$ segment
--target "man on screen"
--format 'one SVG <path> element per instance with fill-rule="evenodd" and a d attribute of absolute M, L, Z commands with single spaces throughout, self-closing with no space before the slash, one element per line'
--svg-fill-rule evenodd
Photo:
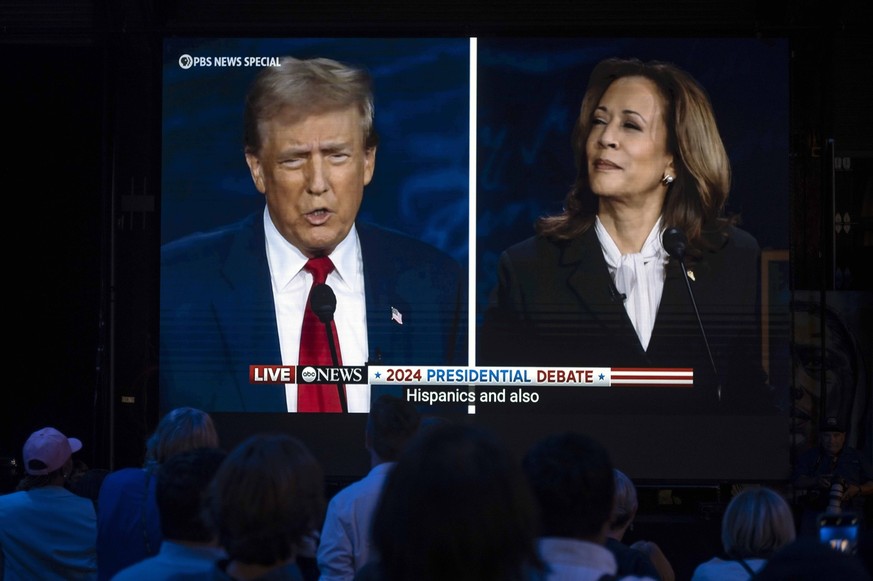
<path fill-rule="evenodd" d="M 374 175 L 378 139 L 373 125 L 374 111 L 369 74 L 332 60 L 282 58 L 279 65 L 261 70 L 248 93 L 245 110 L 245 158 L 255 186 L 265 197 L 265 210 L 212 232 L 191 235 L 162 247 L 161 320 L 161 406 L 188 405 L 211 411 L 340 411 L 339 402 L 345 395 L 350 412 L 367 412 L 371 394 L 368 386 L 346 385 L 341 393 L 337 386 L 250 385 L 250 364 L 315 364 L 308 354 L 313 336 L 324 340 L 329 330 L 323 325 L 310 336 L 305 315 L 311 287 L 325 282 L 336 294 L 334 353 L 342 365 L 387 364 L 462 364 L 464 285 L 460 266 L 445 253 L 404 235 L 357 221 L 364 190 Z"/>

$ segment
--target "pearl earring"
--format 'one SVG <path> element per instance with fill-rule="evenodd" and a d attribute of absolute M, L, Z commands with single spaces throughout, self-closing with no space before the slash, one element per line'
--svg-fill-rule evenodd
<path fill-rule="evenodd" d="M 667 186 L 673 183 L 674 179 L 675 179 L 672 175 L 666 174 L 665 174 L 661 181 L 663 185 Z"/>

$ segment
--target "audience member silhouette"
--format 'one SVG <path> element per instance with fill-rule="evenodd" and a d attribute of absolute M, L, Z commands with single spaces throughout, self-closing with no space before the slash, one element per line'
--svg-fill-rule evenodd
<path fill-rule="evenodd" d="M 750 579 L 754 581 L 871 581 L 871 576 L 857 556 L 837 551 L 811 538 L 801 537 L 788 544 L 774 553 L 757 574 Z"/>
<path fill-rule="evenodd" d="M 808 450 L 799 456 L 794 471 L 792 481 L 795 488 L 803 492 L 800 501 L 802 508 L 799 528 L 802 535 L 816 535 L 818 530 L 817 516 L 827 510 L 839 512 L 853 511 L 863 520 L 866 498 L 873 493 L 873 463 L 856 449 L 846 445 L 846 426 L 835 417 L 829 417 L 819 427 L 819 446 Z"/>
<path fill-rule="evenodd" d="M 523 467 L 539 505 L 541 517 L 541 537 L 538 542 L 539 554 L 548 567 L 548 581 L 592 581 L 602 579 L 641 579 L 634 576 L 617 577 L 618 569 L 615 557 L 605 546 L 614 500 L 615 480 L 613 468 L 608 452 L 601 444 L 582 434 L 568 432 L 548 436 L 536 443 L 524 457 Z"/>
<path fill-rule="evenodd" d="M 17 459 L 13 456 L 4 456 L 0 458 L 0 494 L 4 494 L 15 491 L 22 477 L 20 465 Z"/>
<path fill-rule="evenodd" d="M 629 477 L 618 469 L 614 469 L 615 483 L 615 494 L 614 507 L 607 531 L 606 547 L 612 552 L 616 560 L 619 576 L 632 575 L 653 577 L 665 581 L 675 581 L 675 575 L 672 566 L 656 543 L 649 541 L 638 541 L 629 546 L 622 542 L 626 532 L 631 528 L 639 507 L 636 489 Z"/>
<path fill-rule="evenodd" d="M 199 448 L 173 455 L 161 465 L 156 477 L 156 497 L 163 540 L 158 554 L 143 560 L 122 570 L 113 577 L 113 581 L 163 581 L 205 578 L 211 575 L 216 561 L 224 556 L 224 552 L 218 547 L 217 536 L 214 527 L 203 518 L 206 492 L 211 481 L 225 457 L 226 453 L 216 448 Z"/>
<path fill-rule="evenodd" d="M 514 581 L 542 579 L 534 542 L 535 506 L 518 464 L 503 444 L 487 431 L 461 424 L 450 424 L 436 427 L 414 438 L 387 478 L 373 520 L 373 542 L 377 558 L 363 567 L 354 578 L 358 581 Z"/>
<path fill-rule="evenodd" d="M 172 410 L 163 417 L 146 444 L 146 454 L 143 468 L 124 468 L 113 472 L 105 477 L 98 498 L 98 528 L 97 541 L 98 563 L 98 578 L 102 581 L 108 580 L 122 569 L 158 553 L 162 539 L 159 515 L 155 497 L 157 468 L 175 454 L 202 447 L 218 448 L 220 442 L 212 420 L 207 413 L 197 409 L 184 407 Z"/>
<path fill-rule="evenodd" d="M 365 446 L 369 453 L 371 469 L 366 477 L 338 492 L 331 500 L 328 506 L 317 555 L 321 581 L 351 581 L 358 570 L 369 561 L 370 553 L 370 529 L 373 513 L 385 480 L 408 442 L 417 432 L 421 418 L 414 405 L 404 399 L 389 395 L 383 395 L 378 398 L 370 409 L 365 431 Z"/>
<path fill-rule="evenodd" d="M 301 581 L 302 573 L 296 562 L 298 548 L 310 532 L 321 527 L 324 510 L 324 479 L 321 467 L 304 444 L 291 436 L 262 434 L 249 437 L 230 452 L 214 478 L 209 491 L 208 512 L 218 531 L 219 542 L 228 557 L 219 561 L 213 571 L 214 579 L 223 581 L 238 580 Z"/>
<path fill-rule="evenodd" d="M 795 540 L 796 530 L 790 506 L 779 493 L 766 487 L 755 487 L 742 490 L 729 502 L 722 519 L 721 536 L 725 556 L 716 557 L 696 567 L 691 581 L 717 581 L 746 580 L 756 573 L 775 552 Z"/>
<path fill-rule="evenodd" d="M 54 428 L 46 427 L 33 433 L 23 446 L 23 458 L 26 475 L 19 484 L 17 491 L 0 496 L 0 579 L 7 581 L 54 580 L 63 581 L 92 580 L 96 578 L 97 565 L 96 548 L 96 516 L 93 504 L 89 499 L 77 495 L 65 488 L 64 484 L 73 469 L 72 454 L 82 448 L 81 440 L 68 438 Z"/>
<path fill-rule="evenodd" d="M 111 471 L 101 468 L 90 468 L 82 462 L 75 463 L 73 472 L 68 479 L 66 485 L 69 490 L 80 496 L 90 499 L 94 505 L 96 511 L 98 508 L 98 499 L 100 489 L 104 480 Z"/>

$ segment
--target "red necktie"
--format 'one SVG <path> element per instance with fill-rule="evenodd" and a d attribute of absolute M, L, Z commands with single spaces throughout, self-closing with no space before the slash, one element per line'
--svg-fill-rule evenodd
<path fill-rule="evenodd" d="M 302 327 L 299 357 L 299 365 L 329 366 L 333 364 L 325 325 L 312 310 L 309 297 L 307 297 Z M 337 385 L 333 384 L 298 384 L 298 412 L 342 412 Z M 304 268 L 313 275 L 313 287 L 319 284 L 324 284 L 329 273 L 334 270 L 334 265 L 328 257 L 310 258 Z M 340 349 L 335 325 L 332 320 L 330 325 L 336 347 L 339 364 L 341 364 Z"/>

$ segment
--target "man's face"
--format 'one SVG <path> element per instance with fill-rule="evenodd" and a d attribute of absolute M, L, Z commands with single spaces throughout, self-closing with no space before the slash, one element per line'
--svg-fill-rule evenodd
<path fill-rule="evenodd" d="M 375 148 L 365 150 L 361 115 L 355 107 L 296 116 L 290 109 L 284 109 L 272 119 L 261 124 L 262 145 L 260 151 L 246 153 L 246 160 L 256 187 L 265 197 L 271 220 L 283 237 L 309 257 L 328 255 L 347 235 L 355 221 L 363 196 L 363 189 L 371 180 L 375 165 Z"/>
<path fill-rule="evenodd" d="M 825 432 L 821 432 L 820 437 L 821 445 L 825 452 L 830 455 L 837 455 L 842 449 L 845 442 L 845 433 L 841 432 L 836 432 L 829 431 Z"/>

